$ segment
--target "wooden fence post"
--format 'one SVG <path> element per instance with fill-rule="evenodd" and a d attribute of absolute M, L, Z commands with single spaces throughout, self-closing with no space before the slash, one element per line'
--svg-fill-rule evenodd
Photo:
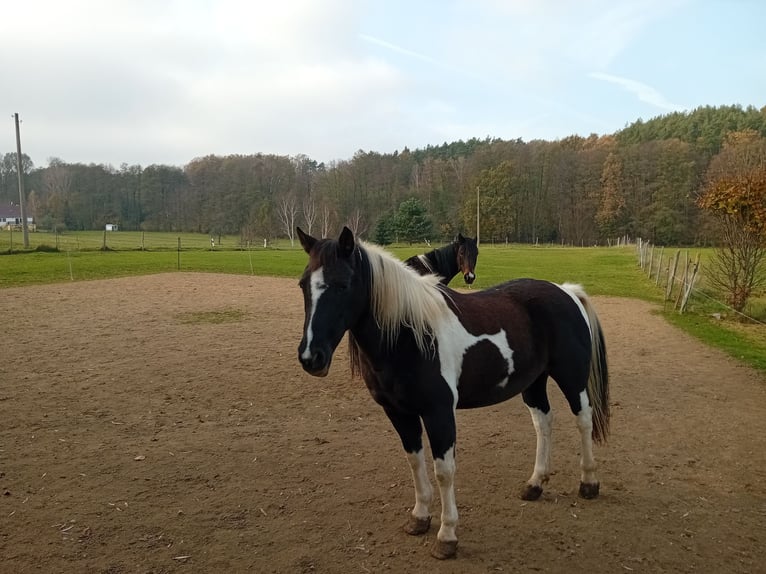
<path fill-rule="evenodd" d="M 661 275 L 661 271 L 663 258 L 664 246 L 660 248 L 659 258 L 657 268 L 656 280 L 655 284 L 658 286 L 660 285 Z"/>
<path fill-rule="evenodd" d="M 675 255 L 672 265 L 673 266 L 669 265 L 669 270 L 668 279 L 665 296 L 665 301 L 670 301 L 672 297 L 672 292 L 674 284 L 677 267 L 680 254 L 680 250 L 678 250 Z"/>
<path fill-rule="evenodd" d="M 690 279 L 680 306 L 679 313 L 683 313 L 685 310 L 699 270 L 700 258 L 699 252 L 692 267 L 691 277 Z"/>
<path fill-rule="evenodd" d="M 684 269 L 681 278 L 681 286 L 675 302 L 674 308 L 679 308 L 686 286 L 688 273 L 689 258 L 689 254 L 688 249 L 685 255 Z"/>

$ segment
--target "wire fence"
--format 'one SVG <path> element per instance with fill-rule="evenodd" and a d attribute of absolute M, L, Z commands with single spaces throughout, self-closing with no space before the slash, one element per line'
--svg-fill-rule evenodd
<path fill-rule="evenodd" d="M 673 304 L 673 309 L 681 313 L 685 312 L 692 295 L 703 298 L 750 322 L 766 326 L 766 323 L 735 309 L 729 305 L 709 295 L 697 287 L 701 276 L 700 252 L 692 259 L 690 252 L 686 250 L 682 261 L 682 250 L 678 249 L 674 255 L 665 258 L 665 250 L 663 246 L 657 247 L 649 242 L 638 238 L 636 244 L 638 263 L 650 279 L 654 279 L 655 285 L 664 290 L 664 302 Z"/>

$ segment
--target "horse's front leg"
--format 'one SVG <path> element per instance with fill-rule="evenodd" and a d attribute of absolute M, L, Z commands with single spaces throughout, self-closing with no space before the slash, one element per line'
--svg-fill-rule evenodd
<path fill-rule="evenodd" d="M 425 533 L 429 530 L 431 521 L 430 507 L 433 496 L 433 490 L 428 476 L 422 439 L 422 428 L 420 418 L 416 415 L 406 414 L 386 407 L 385 411 L 399 435 L 411 469 L 415 491 L 415 504 L 408 521 L 404 526 L 405 532 L 412 535 L 420 535 Z"/>
<path fill-rule="evenodd" d="M 456 532 L 458 521 L 458 514 L 454 491 L 456 430 L 454 410 L 451 405 L 428 415 L 424 415 L 423 419 L 428 435 L 434 461 L 434 471 L 438 484 L 440 493 L 442 510 L 440 527 L 437 536 L 437 540 L 432 549 L 432 555 L 439 559 L 454 558 L 456 554 L 458 542 Z"/>

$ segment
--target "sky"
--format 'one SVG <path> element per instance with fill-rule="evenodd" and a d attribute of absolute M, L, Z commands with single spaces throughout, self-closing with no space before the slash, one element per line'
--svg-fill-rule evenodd
<path fill-rule="evenodd" d="M 557 140 L 571 135 L 610 134 L 637 120 L 708 105 L 766 106 L 766 2 L 759 0 L 211 0 L 29 0 L 4 4 L 0 38 L 0 108 L 7 113 L 6 129 L 0 131 L 0 154 L 17 151 L 13 113 L 20 114 L 22 151 L 40 168 L 54 158 L 68 163 L 182 166 L 205 155 L 251 154 L 304 155 L 321 163 L 351 159 L 357 151 L 388 153 L 473 138 Z"/>

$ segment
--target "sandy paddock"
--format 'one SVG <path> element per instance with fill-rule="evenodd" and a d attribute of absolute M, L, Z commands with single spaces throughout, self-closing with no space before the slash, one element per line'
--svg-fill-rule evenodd
<path fill-rule="evenodd" d="M 520 399 L 486 409 L 458 412 L 457 498 L 460 517 L 458 559 L 439 563 L 428 554 L 438 526 L 438 513 L 426 537 L 410 537 L 401 530 L 414 499 L 409 469 L 394 431 L 359 380 L 351 380 L 343 344 L 326 379 L 304 375 L 295 357 L 302 324 L 302 299 L 295 280 L 210 274 L 172 274 L 0 290 L 0 313 L 4 323 L 0 359 L 0 571 L 12 573 L 313 572 L 624 572 L 763 572 L 766 567 L 766 381 L 757 374 L 667 325 L 646 303 L 614 298 L 594 298 L 606 333 L 612 378 L 612 434 L 608 445 L 596 448 L 602 496 L 589 502 L 578 498 L 578 436 L 575 423 L 555 385 L 550 388 L 556 415 L 553 458 L 556 472 L 540 501 L 525 503 L 516 494 L 532 470 L 535 440 L 531 420 Z"/>

